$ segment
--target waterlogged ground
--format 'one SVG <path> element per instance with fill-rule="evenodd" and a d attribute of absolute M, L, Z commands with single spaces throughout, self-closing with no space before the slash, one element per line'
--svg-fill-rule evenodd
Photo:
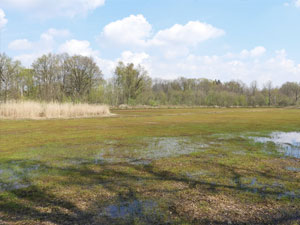
<path fill-rule="evenodd" d="M 36 121 L 0 121 L 0 224 L 232 224 L 300 224 L 300 110 L 289 109 L 157 109 L 155 110 L 138 110 L 116 111 L 117 116 L 109 118 Z"/>
<path fill-rule="evenodd" d="M 300 133 L 298 132 L 272 132 L 269 137 L 254 137 L 254 140 L 257 142 L 275 144 L 278 150 L 282 152 L 286 156 L 291 157 L 300 158 Z"/>

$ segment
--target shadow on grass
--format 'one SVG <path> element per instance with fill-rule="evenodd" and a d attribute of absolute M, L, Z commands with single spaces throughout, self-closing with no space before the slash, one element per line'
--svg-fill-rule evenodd
<path fill-rule="evenodd" d="M 134 165 L 126 163 L 113 163 L 98 165 L 86 162 L 79 165 L 62 168 L 50 166 L 38 161 L 27 162 L 18 164 L 26 171 L 29 165 L 38 165 L 41 170 L 41 176 L 47 175 L 47 171 L 51 171 L 54 175 L 64 178 L 57 185 L 67 190 L 75 186 L 79 187 L 87 191 L 94 192 L 90 188 L 94 186 L 99 186 L 108 192 L 112 193 L 116 197 L 106 200 L 96 199 L 80 199 L 87 203 L 88 207 L 82 209 L 76 202 L 67 198 L 63 198 L 53 193 L 52 189 L 48 187 L 43 187 L 37 183 L 38 177 L 24 177 L 22 182 L 28 184 L 28 187 L 14 189 L 0 190 L 0 222 L 40 224 L 45 223 L 62 224 L 179 224 L 288 224 L 300 220 L 300 215 L 299 211 L 289 212 L 283 207 L 278 214 L 271 215 L 266 212 L 264 218 L 263 214 L 250 216 L 242 223 L 230 217 L 228 221 L 215 219 L 199 218 L 193 219 L 173 209 L 172 203 L 173 199 L 166 199 L 162 196 L 166 193 L 177 199 L 176 192 L 181 192 L 185 190 L 201 190 L 204 194 L 213 195 L 225 190 L 232 192 L 245 193 L 258 193 L 261 198 L 270 197 L 276 198 L 279 195 L 284 193 L 284 189 L 280 190 L 271 190 L 262 188 L 246 187 L 241 184 L 241 175 L 236 168 L 218 164 L 221 169 L 227 173 L 232 175 L 235 179 L 235 184 L 221 184 L 199 180 L 176 174 L 167 171 L 159 170 L 152 165 Z M 177 187 L 156 189 L 152 187 L 147 188 L 147 184 L 162 181 L 184 184 L 184 187 Z M 145 192 L 154 194 L 158 192 L 161 198 L 146 199 L 142 196 Z M 267 174 L 256 171 L 250 171 L 266 178 L 273 178 Z M 6 187 L 14 187 L 7 181 L 0 180 L 2 184 L 6 182 Z M 139 182 L 144 183 L 146 187 L 140 188 Z M 166 207 L 161 207 L 161 202 L 163 205 L 170 204 Z M 98 207 L 98 211 L 93 210 Z M 95 170 L 95 167 L 101 170 Z"/>

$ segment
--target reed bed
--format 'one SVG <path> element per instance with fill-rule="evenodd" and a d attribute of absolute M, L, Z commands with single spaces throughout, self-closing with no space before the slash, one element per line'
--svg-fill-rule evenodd
<path fill-rule="evenodd" d="M 71 118 L 99 117 L 107 116 L 111 115 L 110 112 L 109 107 L 105 105 L 78 104 L 66 103 L 55 103 L 57 102 L 49 103 L 43 103 L 28 101 L 24 102 L 16 102 L 0 103 L 0 119 L 40 119 Z"/>

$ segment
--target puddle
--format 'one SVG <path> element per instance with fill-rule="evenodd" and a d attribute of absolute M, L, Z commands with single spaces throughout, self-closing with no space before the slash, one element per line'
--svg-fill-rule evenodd
<path fill-rule="evenodd" d="M 0 191 L 7 191 L 20 189 L 29 187 L 31 184 L 29 180 L 36 175 L 37 171 L 41 169 L 39 165 L 29 165 L 31 166 L 26 165 L 26 161 L 22 162 L 24 161 L 18 162 L 12 161 L 8 163 L 10 164 L 1 165 L 0 174 Z"/>
<path fill-rule="evenodd" d="M 196 172 L 186 172 L 185 174 L 188 178 L 192 179 L 196 179 L 200 177 L 207 176 L 214 176 L 214 174 L 208 171 L 198 171 Z"/>
<path fill-rule="evenodd" d="M 236 138 L 236 135 L 232 134 L 218 133 L 216 134 L 212 134 L 211 137 L 213 137 L 220 141 L 225 140 L 229 140 L 233 138 Z"/>
<path fill-rule="evenodd" d="M 16 182 L 10 183 L 4 183 L 0 182 L 0 191 L 8 191 L 21 189 L 30 187 L 32 185 L 28 183 L 22 183 L 24 184 Z"/>
<path fill-rule="evenodd" d="M 281 194 L 279 194 L 277 199 L 279 199 L 279 200 L 284 198 L 293 199 L 298 199 L 300 198 L 300 194 L 296 194 L 295 192 L 291 191 L 290 192 L 286 192 Z"/>
<path fill-rule="evenodd" d="M 152 161 L 148 160 L 133 160 L 129 162 L 130 164 L 135 165 L 147 165 L 151 164 Z"/>
<path fill-rule="evenodd" d="M 232 152 L 233 154 L 238 155 L 246 155 L 246 152 L 241 150 L 242 151 L 236 151 Z"/>
<path fill-rule="evenodd" d="M 168 137 L 164 138 L 152 138 L 148 141 L 149 145 L 144 150 L 142 153 L 142 157 L 148 159 L 154 160 L 163 158 L 174 157 L 182 155 L 186 155 L 202 151 L 205 151 L 203 150 L 209 146 L 207 145 L 202 143 L 196 142 L 192 142 L 192 140 L 188 138 L 184 137 Z"/>
<path fill-rule="evenodd" d="M 143 201 L 135 200 L 131 202 L 122 202 L 117 205 L 112 205 L 108 206 L 105 210 L 107 215 L 111 217 L 112 218 L 116 218 L 135 217 L 140 216 L 144 214 L 144 213 L 148 211 L 151 212 L 155 209 L 157 205 L 154 202 L 150 201 Z"/>
<path fill-rule="evenodd" d="M 193 140 L 189 137 L 157 137 L 153 138 L 145 138 L 143 141 L 144 145 L 140 147 L 132 146 L 120 146 L 115 143 L 107 144 L 111 146 L 103 150 L 95 156 L 94 162 L 95 164 L 116 163 L 128 163 L 134 165 L 148 165 L 152 163 L 152 161 L 157 160 L 163 158 L 174 157 L 182 155 L 186 155 L 191 154 L 197 152 L 203 151 L 209 146 L 207 145 Z"/>
<path fill-rule="evenodd" d="M 300 168 L 291 167 L 287 167 L 285 168 L 289 171 L 296 172 L 300 172 Z"/>
<path fill-rule="evenodd" d="M 260 183 L 256 177 L 248 178 L 250 177 L 243 177 L 241 178 L 236 178 L 234 179 L 234 183 L 240 187 L 248 192 L 254 193 L 255 194 L 259 194 L 263 196 L 267 195 L 268 193 L 268 191 L 271 196 L 273 191 L 276 196 L 277 194 L 277 198 L 281 198 L 279 197 L 282 196 L 286 193 L 287 193 L 284 189 L 284 185 L 280 183 L 276 182 L 275 182 L 271 184 Z M 297 197 L 295 194 L 295 198 Z"/>
<path fill-rule="evenodd" d="M 300 132 L 286 132 L 288 133 L 282 132 L 273 132 L 275 133 L 271 133 L 269 137 L 252 137 L 256 142 L 265 143 L 267 143 L 266 144 L 270 142 L 275 144 L 280 152 L 284 153 L 285 156 L 289 157 L 300 158 Z"/>
<path fill-rule="evenodd" d="M 146 201 L 135 200 L 131 201 L 122 201 L 114 205 L 111 205 L 105 208 L 103 213 L 102 214 L 111 218 L 112 219 L 121 219 L 129 221 L 142 223 L 143 222 L 147 222 L 147 224 L 155 224 L 155 222 L 160 221 L 162 215 L 159 208 L 158 207 L 157 203 L 153 201 Z"/>
<path fill-rule="evenodd" d="M 108 164 L 117 163 L 128 163 L 134 165 L 147 165 L 151 163 L 151 161 L 137 159 L 131 156 L 133 155 L 126 152 L 118 152 L 116 149 L 116 152 L 106 151 L 104 149 L 104 151 L 97 154 L 94 160 L 94 163 L 98 165 Z M 114 155 L 117 154 L 119 155 Z"/>

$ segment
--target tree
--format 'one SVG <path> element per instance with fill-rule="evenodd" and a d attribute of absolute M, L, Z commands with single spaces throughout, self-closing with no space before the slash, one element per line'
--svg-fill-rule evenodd
<path fill-rule="evenodd" d="M 272 99 L 272 90 L 273 86 L 271 81 L 269 81 L 265 83 L 265 89 L 267 92 L 268 99 L 267 103 L 268 101 L 268 106 L 271 106 L 272 102 L 271 97 Z"/>
<path fill-rule="evenodd" d="M 119 62 L 118 66 L 116 67 L 114 75 L 115 77 L 115 81 L 119 90 L 120 95 L 119 96 L 119 103 L 124 103 L 128 104 L 132 101 L 134 102 L 143 92 L 150 89 L 151 87 L 152 81 L 147 72 L 143 67 L 139 66 L 135 68 L 134 64 L 129 64 L 125 65 L 123 62 Z"/>
<path fill-rule="evenodd" d="M 22 67 L 18 76 L 18 80 L 20 93 L 21 98 L 25 97 L 26 98 L 33 99 L 37 98 L 37 91 L 34 79 L 34 74 L 32 69 L 23 68 Z"/>
<path fill-rule="evenodd" d="M 290 104 L 292 105 L 297 104 L 299 98 L 300 88 L 299 84 L 295 82 L 287 82 L 283 84 L 280 89 L 280 92 L 284 95 L 290 100 Z"/>
<path fill-rule="evenodd" d="M 33 70 L 34 76 L 35 81 L 38 88 L 39 94 L 39 98 L 42 100 L 50 101 L 61 100 L 62 73 L 61 68 L 61 63 L 62 65 L 61 59 L 58 55 L 48 54 L 49 55 L 44 55 L 33 62 L 32 66 Z"/>
<path fill-rule="evenodd" d="M 0 54 L 0 93 L 2 93 L 3 99 L 5 103 L 9 98 L 9 94 L 14 95 L 16 95 L 17 90 L 18 92 L 17 78 L 20 71 L 21 65 L 19 61 L 14 61 L 6 55 L 4 54 Z"/>
<path fill-rule="evenodd" d="M 64 91 L 66 95 L 71 97 L 73 101 L 80 100 L 78 101 L 85 100 L 91 92 L 92 88 L 99 88 L 99 83 L 103 78 L 102 72 L 95 62 L 94 62 L 93 58 L 89 57 L 81 56 L 77 55 L 72 57 L 66 56 L 63 66 L 63 85 Z"/>

